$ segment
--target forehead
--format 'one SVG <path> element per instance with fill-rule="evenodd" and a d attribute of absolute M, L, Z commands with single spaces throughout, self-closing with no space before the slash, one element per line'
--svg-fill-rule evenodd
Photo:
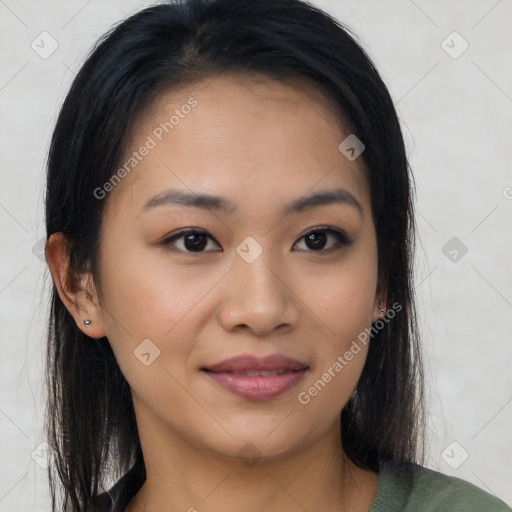
<path fill-rule="evenodd" d="M 250 199 L 251 192 L 267 198 L 282 195 L 283 202 L 304 194 L 317 183 L 322 187 L 343 184 L 363 202 L 368 199 L 366 177 L 362 159 L 351 163 L 340 153 L 338 146 L 349 133 L 339 108 L 314 84 L 304 77 L 294 77 L 284 83 L 260 74 L 247 75 L 233 74 L 206 78 L 199 82 L 161 93 L 133 126 L 123 159 L 126 163 L 132 154 L 152 140 L 152 147 L 111 195 L 120 195 L 130 182 L 132 208 L 141 207 L 148 196 L 169 187 L 195 191 L 211 191 L 229 197 Z"/>
<path fill-rule="evenodd" d="M 298 115 L 302 112 L 313 111 L 324 123 L 337 125 L 339 129 L 344 130 L 348 124 L 341 108 L 313 81 L 301 75 L 295 75 L 280 80 L 261 73 L 253 72 L 233 72 L 205 77 L 195 82 L 174 87 L 170 90 L 161 92 L 140 117 L 134 127 L 136 129 L 141 127 L 157 115 L 173 111 L 193 96 L 200 102 L 203 110 L 208 108 L 212 110 L 220 109 L 229 110 L 229 106 L 247 109 L 261 109 L 265 105 L 275 109 L 286 109 Z"/>

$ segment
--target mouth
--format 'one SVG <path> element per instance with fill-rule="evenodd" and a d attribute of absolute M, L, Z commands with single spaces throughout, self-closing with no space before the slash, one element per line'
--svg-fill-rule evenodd
<path fill-rule="evenodd" d="M 239 371 L 235 372 L 231 371 L 217 372 L 207 369 L 202 369 L 203 371 L 220 374 L 249 377 L 268 377 L 280 375 L 287 373 L 294 372 L 299 372 L 303 370 L 308 369 L 308 367 L 303 367 L 305 368 L 294 370 L 287 369 L 271 370 L 243 371 Z"/>
<path fill-rule="evenodd" d="M 257 372 L 256 375 L 260 375 L 260 372 L 280 372 L 282 373 L 297 370 L 302 370 L 307 368 L 307 364 L 294 358 L 281 354 L 274 354 L 263 357 L 255 356 L 256 355 L 247 354 L 230 358 L 213 365 L 201 369 L 217 373 L 246 374 L 252 372 Z"/>
<path fill-rule="evenodd" d="M 253 356 L 242 356 L 230 359 L 209 367 L 204 367 L 200 370 L 209 378 L 225 390 L 243 398 L 251 400 L 265 400 L 277 397 L 297 385 L 309 370 L 309 366 L 297 360 L 278 354 L 259 359 Z"/>

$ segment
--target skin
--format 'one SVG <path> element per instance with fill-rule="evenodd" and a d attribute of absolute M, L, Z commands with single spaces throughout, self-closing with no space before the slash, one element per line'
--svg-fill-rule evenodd
<path fill-rule="evenodd" d="M 199 102 L 107 196 L 101 231 L 98 279 L 87 273 L 70 277 L 61 233 L 52 235 L 46 247 L 46 258 L 60 295 L 81 330 L 93 339 L 106 336 L 131 387 L 148 479 L 126 510 L 130 512 L 167 510 L 238 511 L 242 502 L 245 511 L 367 511 L 374 497 L 379 475 L 357 468 L 342 452 L 339 413 L 353 392 L 364 365 L 368 347 L 360 344 L 362 349 L 306 406 L 298 401 L 298 394 L 309 389 L 350 347 L 354 339 L 380 317 L 377 275 L 377 244 L 371 213 L 370 193 L 361 157 L 351 163 L 337 148 L 351 131 L 344 129 L 329 100 L 311 83 L 299 78 L 283 83 L 259 75 L 223 75 L 161 94 L 133 128 L 125 156 L 141 147 L 156 127 L 192 96 Z M 264 355 L 282 353 L 306 363 L 311 368 L 298 385 L 274 399 L 258 401 L 241 398 L 221 388 L 199 369 L 240 354 Z M 141 211 L 147 200 L 169 188 L 224 196 L 238 205 L 235 213 L 170 204 Z M 309 193 L 343 187 L 360 202 L 362 213 L 346 202 L 319 206 L 283 216 L 282 206 Z M 209 233 L 201 252 L 187 251 L 183 237 L 163 247 L 158 243 L 184 228 L 199 228 Z M 339 246 L 331 234 L 318 250 L 304 238 L 314 228 L 327 225 L 346 233 L 353 243 Z M 148 367 L 133 355 L 142 340 L 149 338 L 161 353 Z M 235 249 L 250 235 L 264 250 L 251 264 L 239 256 Z M 259 458 L 251 465 L 237 454 L 251 442 Z M 87 318 L 93 321 L 87 328 L 81 322 Z"/>

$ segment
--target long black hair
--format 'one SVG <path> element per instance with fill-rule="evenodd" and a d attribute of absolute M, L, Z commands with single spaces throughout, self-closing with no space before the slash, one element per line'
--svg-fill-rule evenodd
<path fill-rule="evenodd" d="M 62 232 L 67 242 L 71 274 L 90 271 L 99 286 L 97 259 L 102 210 L 108 198 L 100 201 L 92 192 L 109 180 L 117 168 L 132 125 L 162 91 L 228 72 L 259 73 L 284 81 L 295 76 L 307 77 L 327 95 L 336 111 L 344 113 L 342 122 L 366 145 L 362 157 L 370 185 L 372 214 L 376 230 L 379 288 L 386 291 L 385 304 L 399 304 L 402 310 L 373 336 L 357 389 L 341 412 L 341 434 L 344 452 L 357 466 L 378 472 L 381 461 L 422 462 L 424 442 L 423 376 L 412 279 L 415 227 L 413 204 L 414 187 L 398 119 L 390 94 L 371 61 L 347 28 L 318 8 L 301 0 L 180 0 L 146 8 L 116 25 L 98 41 L 74 80 L 60 112 L 50 145 L 45 199 L 47 240 L 53 233 Z M 61 501 L 62 510 L 86 511 L 108 482 L 143 461 L 130 390 L 106 338 L 94 339 L 82 334 L 53 286 L 48 332 L 47 371 L 48 398 L 47 435 L 55 456 L 49 472 L 53 511 Z"/>

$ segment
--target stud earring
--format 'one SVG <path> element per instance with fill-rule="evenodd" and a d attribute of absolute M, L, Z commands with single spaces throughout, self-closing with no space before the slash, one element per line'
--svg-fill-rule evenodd
<path fill-rule="evenodd" d="M 385 312 L 381 305 L 379 305 L 379 310 L 381 314 L 381 317 L 383 317 Z"/>
<path fill-rule="evenodd" d="M 84 326 L 88 326 L 93 322 L 89 319 L 85 319 L 87 320 L 83 320 L 83 322 L 82 322 Z"/>

